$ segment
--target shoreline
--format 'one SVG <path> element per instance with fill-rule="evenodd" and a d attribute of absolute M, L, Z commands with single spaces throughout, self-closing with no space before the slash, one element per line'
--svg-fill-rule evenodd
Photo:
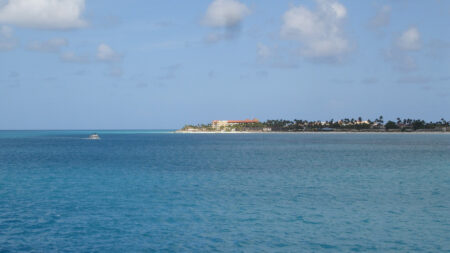
<path fill-rule="evenodd" d="M 393 132 L 387 131 L 303 131 L 293 132 L 273 131 L 269 132 L 245 131 L 225 132 L 217 131 L 182 131 L 178 130 L 173 132 L 177 134 L 450 134 L 450 131 L 419 131 L 409 132 L 391 131 Z"/>

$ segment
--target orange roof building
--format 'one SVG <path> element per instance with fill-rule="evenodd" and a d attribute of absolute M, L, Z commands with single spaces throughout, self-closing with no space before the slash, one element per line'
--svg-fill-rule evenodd
<path fill-rule="evenodd" d="M 251 119 L 246 119 L 244 120 L 216 120 L 212 121 L 212 127 L 217 129 L 222 127 L 226 127 L 238 124 L 253 123 L 259 123 L 259 121 L 258 119 L 254 119 L 250 120 Z"/>

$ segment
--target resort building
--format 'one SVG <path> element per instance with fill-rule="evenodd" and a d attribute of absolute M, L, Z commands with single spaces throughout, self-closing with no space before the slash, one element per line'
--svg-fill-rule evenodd
<path fill-rule="evenodd" d="M 218 129 L 227 127 L 239 124 L 254 123 L 259 123 L 259 120 L 257 119 L 249 120 L 251 119 L 247 119 L 243 120 L 216 120 L 212 121 L 212 126 L 214 129 Z"/>

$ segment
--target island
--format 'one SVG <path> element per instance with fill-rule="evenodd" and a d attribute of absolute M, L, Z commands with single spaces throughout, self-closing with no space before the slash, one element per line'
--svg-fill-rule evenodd
<path fill-rule="evenodd" d="M 373 120 L 368 119 L 364 121 L 360 116 L 356 119 L 352 118 L 346 118 L 338 120 L 316 121 L 301 120 L 297 119 L 291 120 L 285 120 L 281 119 L 273 120 L 267 120 L 262 122 L 257 119 L 233 120 L 213 120 L 210 124 L 185 125 L 182 129 L 175 131 L 178 133 L 256 133 L 279 132 L 446 132 L 450 132 L 450 122 L 442 118 L 440 121 L 433 122 L 433 121 L 428 122 L 420 119 L 404 119 L 398 118 L 395 120 L 389 120 L 385 123 L 383 115 Z"/>

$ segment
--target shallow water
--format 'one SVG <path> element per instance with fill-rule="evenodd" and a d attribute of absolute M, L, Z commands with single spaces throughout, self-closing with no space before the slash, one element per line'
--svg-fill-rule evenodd
<path fill-rule="evenodd" d="M 397 252 L 401 251 L 450 252 L 450 135 L 436 134 L 174 134 L 163 131 L 126 132 L 122 131 L 98 131 L 102 139 L 98 141 L 82 139 L 92 133 L 88 131 L 0 131 L 0 251 L 12 252 L 33 250 L 41 252 L 64 251 L 81 251 L 120 252 L 153 251 L 207 252 L 211 251 L 254 252 L 362 251 Z"/>

